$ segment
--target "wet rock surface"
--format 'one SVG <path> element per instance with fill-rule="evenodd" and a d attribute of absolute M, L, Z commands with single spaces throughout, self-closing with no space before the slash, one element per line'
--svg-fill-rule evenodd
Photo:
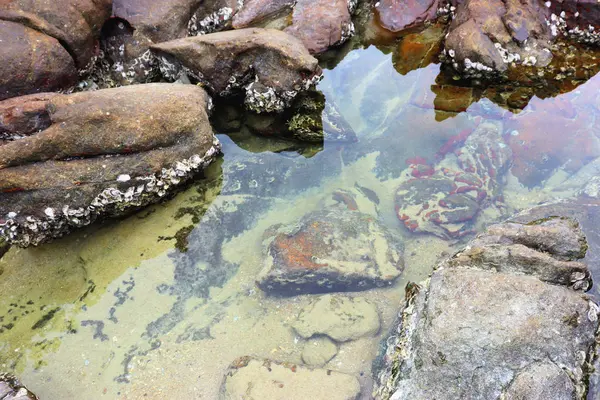
<path fill-rule="evenodd" d="M 10 242 L 23 246 L 40 243 L 62 235 L 74 228 L 89 224 L 99 217 L 116 216 L 159 200 L 207 166 L 219 152 L 220 147 L 212 132 L 207 115 L 209 98 L 202 89 L 189 85 L 150 84 L 67 95 L 55 94 L 32 95 L 0 102 L 1 128 L 5 137 L 15 139 L 0 146 L 0 197 L 1 233 Z"/>
<path fill-rule="evenodd" d="M 246 107 L 256 112 L 278 112 L 288 107 L 299 92 L 306 90 L 319 79 L 321 71 L 316 59 L 307 52 L 301 42 L 289 35 L 278 30 L 255 28 L 249 28 L 177 40 L 160 44 L 152 47 L 160 59 L 162 73 L 168 79 L 177 80 L 181 73 L 186 73 L 203 83 L 212 94 L 225 97 L 234 94 L 243 93 Z"/>
<path fill-rule="evenodd" d="M 439 0 L 412 0 L 408 1 L 402 0 L 381 0 L 376 3 L 375 8 L 381 25 L 386 29 L 392 32 L 398 32 L 435 19 L 437 15 L 439 4 Z"/>
<path fill-rule="evenodd" d="M 292 8 L 295 4 L 295 0 L 248 0 L 244 2 L 242 9 L 233 17 L 233 26 L 235 29 L 239 29 L 253 26 L 281 14 L 291 12 Z"/>
<path fill-rule="evenodd" d="M 407 287 L 407 301 L 396 330 L 389 340 L 374 398 L 448 398 L 539 398 L 552 387 L 552 398 L 568 399 L 583 397 L 587 390 L 587 376 L 595 349 L 598 326 L 598 306 L 580 290 L 588 286 L 570 286 L 574 280 L 545 282 L 539 271 L 552 274 L 558 271 L 565 254 L 582 256 L 586 245 L 580 242 L 582 236 L 575 222 L 565 219 L 554 219 L 521 227 L 512 224 L 493 227 L 439 267 L 422 287 L 413 284 Z M 509 249 L 515 241 L 525 242 L 527 251 L 538 254 L 518 269 L 512 269 L 507 259 L 495 255 L 494 247 Z M 564 238 L 565 246 L 560 248 L 547 247 L 547 242 L 556 235 Z M 565 263 L 582 268 L 572 276 L 578 279 L 590 274 L 581 263 L 570 261 Z M 478 251 L 478 256 L 490 258 L 481 264 L 482 258 L 464 256 Z"/>
<path fill-rule="evenodd" d="M 308 398 L 318 400 L 354 400 L 360 393 L 360 385 L 356 377 L 335 371 L 323 369 L 312 369 L 305 366 L 288 363 L 279 363 L 275 361 L 259 359 L 248 357 L 242 357 L 234 362 L 230 367 L 223 382 L 220 399 L 243 399 L 254 400 L 276 398 L 295 399 L 302 400 Z M 314 382 L 320 382 L 316 386 Z"/>
<path fill-rule="evenodd" d="M 12 375 L 8 374 L 0 373 L 0 399 L 5 400 L 35 400 L 39 399 L 35 395 L 22 385 L 20 381 Z"/>
<path fill-rule="evenodd" d="M 294 8 L 292 19 L 292 25 L 284 30 L 287 32 L 299 38 L 304 44 L 311 54 L 318 54 L 327 50 L 332 47 L 343 43 L 354 34 L 354 26 L 351 19 L 352 5 L 352 1 L 344 0 L 298 0 Z"/>
<path fill-rule="evenodd" d="M 322 293 L 353 290 L 365 290 L 375 287 L 382 287 L 392 284 L 404 267 L 402 243 L 373 217 L 357 211 L 351 199 L 347 199 L 346 205 L 309 214 L 297 223 L 290 226 L 273 227 L 271 231 L 266 233 L 265 246 L 266 257 L 264 267 L 257 279 L 258 286 L 268 293 L 287 296 L 308 293 Z"/>
<path fill-rule="evenodd" d="M 302 361 L 306 364 L 312 366 L 323 366 L 333 358 L 334 358 L 338 351 L 337 344 L 324 335 L 307 340 L 305 344 L 302 353 Z"/>
<path fill-rule="evenodd" d="M 298 335 L 306 339 L 316 336 L 326 336 L 338 342 L 344 342 L 358 339 L 364 336 L 372 336 L 379 332 L 380 326 L 380 320 L 376 306 L 365 299 L 360 297 L 351 297 L 340 295 L 328 295 L 317 297 L 304 309 L 300 313 L 292 326 Z"/>

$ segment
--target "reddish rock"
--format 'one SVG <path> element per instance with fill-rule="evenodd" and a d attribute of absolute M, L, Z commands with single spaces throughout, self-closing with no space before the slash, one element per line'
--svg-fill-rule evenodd
<path fill-rule="evenodd" d="M 376 5 L 376 9 L 380 24 L 386 29 L 393 32 L 398 32 L 421 24 L 436 18 L 439 2 L 439 0 L 379 0 Z"/>
<path fill-rule="evenodd" d="M 304 44 L 311 54 L 318 54 L 323 52 L 334 46 L 341 44 L 354 34 L 354 27 L 349 9 L 348 0 L 298 0 L 294 8 L 293 14 L 292 25 L 284 30 L 300 39 Z"/>
<path fill-rule="evenodd" d="M 264 268 L 259 275 L 257 283 L 264 291 L 279 295 L 294 295 L 306 293 L 322 293 L 339 291 L 362 290 L 389 285 L 399 276 L 403 268 L 403 248 L 401 242 L 371 216 L 352 210 L 353 203 L 348 205 L 341 198 L 342 206 L 309 214 L 296 224 L 276 229 L 266 241 L 266 256 Z"/>
<path fill-rule="evenodd" d="M 274 16 L 289 12 L 291 11 L 295 1 L 293 0 L 248 0 L 244 2 L 242 9 L 233 17 L 233 27 L 237 29 L 249 27 L 262 22 Z"/>
<path fill-rule="evenodd" d="M 77 80 L 77 70 L 71 56 L 56 39 L 14 22 L 0 21 L 0 38 L 2 45 L 4 61 L 0 66 L 0 100 L 8 98 L 32 93 L 56 90 L 74 85 Z M 3 133 L 0 129 L 0 138 Z"/>
<path fill-rule="evenodd" d="M 436 24 L 425 28 L 422 32 L 408 34 L 402 37 L 400 43 L 394 52 L 393 57 L 394 68 L 401 74 L 405 75 L 409 72 L 416 69 L 423 68 L 432 63 L 436 62 L 443 43 L 445 32 L 443 25 Z"/>

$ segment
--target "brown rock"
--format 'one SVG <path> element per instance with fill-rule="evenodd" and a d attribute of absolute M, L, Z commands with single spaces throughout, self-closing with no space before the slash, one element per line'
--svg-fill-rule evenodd
<path fill-rule="evenodd" d="M 0 103 L 0 121 L 13 121 L 2 126 L 8 136 L 25 138 L 7 142 L 0 147 L 0 234 L 10 242 L 23 246 L 40 243 L 62 235 L 74 228 L 89 224 L 99 217 L 119 215 L 161 199 L 210 163 L 219 150 L 219 145 L 212 132 L 207 116 L 208 98 L 203 89 L 190 85 L 150 84 L 67 95 L 55 94 L 34 95 L 11 99 Z"/>
<path fill-rule="evenodd" d="M 379 0 L 375 6 L 380 24 L 386 29 L 393 32 L 398 32 L 421 24 L 436 18 L 438 8 L 440 0 Z"/>
<path fill-rule="evenodd" d="M 354 27 L 349 9 L 349 5 L 347 0 L 298 0 L 294 8 L 292 25 L 284 30 L 302 41 L 311 54 L 316 54 L 321 53 L 333 46 L 341 44 L 354 34 Z"/>
<path fill-rule="evenodd" d="M 95 51 L 95 47 L 103 22 L 110 17 L 112 0 L 65 0 L 43 1 L 15 0 L 4 0 L 0 12 L 0 20 L 17 22 L 36 30 L 59 41 L 72 56 L 78 69 L 88 68 Z"/>
<path fill-rule="evenodd" d="M 204 84 L 212 94 L 223 96 L 245 92 L 245 103 L 248 109 L 258 112 L 266 112 L 281 111 L 288 106 L 298 93 L 306 89 L 319 79 L 321 71 L 316 59 L 310 55 L 301 42 L 292 36 L 280 31 L 271 29 L 249 28 L 181 39 L 151 46 L 160 60 L 162 73 L 167 79 L 175 80 L 184 72 L 194 77 Z"/>
<path fill-rule="evenodd" d="M 73 85 L 77 82 L 77 72 L 72 58 L 56 39 L 14 22 L 0 21 L 0 36 L 2 43 L 4 62 L 0 66 L 0 100 L 8 98 L 32 93 L 55 90 Z M 3 133 L 0 129 L 0 138 Z"/>
<path fill-rule="evenodd" d="M 425 67 L 430 64 L 436 62 L 442 46 L 445 33 L 444 27 L 440 24 L 436 24 L 426 27 L 422 32 L 413 33 L 403 36 L 396 50 L 393 54 L 393 61 L 395 69 L 401 74 L 406 75 L 410 71 Z"/>
<path fill-rule="evenodd" d="M 242 2 L 235 0 L 204 0 L 194 14 L 191 19 L 188 27 L 190 36 L 212 33 L 220 31 L 230 27 L 233 17 L 239 10 L 239 6 Z"/>
<path fill-rule="evenodd" d="M 283 13 L 291 11 L 295 1 L 293 0 L 248 0 L 244 2 L 242 9 L 233 17 L 233 28 L 238 29 L 245 28 L 260 23 L 269 18 Z"/>

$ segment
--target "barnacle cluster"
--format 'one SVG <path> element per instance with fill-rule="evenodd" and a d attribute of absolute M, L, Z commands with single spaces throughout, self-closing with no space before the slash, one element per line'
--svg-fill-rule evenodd
<path fill-rule="evenodd" d="M 194 155 L 187 159 L 179 161 L 155 174 L 144 176 L 132 177 L 126 174 L 120 175 L 116 180 L 115 185 L 104 189 L 87 205 L 74 208 L 67 204 L 59 208 L 47 207 L 43 212 L 43 216 L 25 215 L 20 215 L 16 212 L 9 212 L 4 219 L 0 219 L 0 237 L 4 237 L 8 242 L 23 247 L 40 244 L 54 238 L 60 237 L 67 233 L 74 228 L 86 226 L 101 217 L 122 215 L 130 211 L 156 202 L 171 192 L 173 188 L 187 181 L 210 164 L 220 152 L 221 146 L 216 136 L 209 150 L 203 155 Z"/>

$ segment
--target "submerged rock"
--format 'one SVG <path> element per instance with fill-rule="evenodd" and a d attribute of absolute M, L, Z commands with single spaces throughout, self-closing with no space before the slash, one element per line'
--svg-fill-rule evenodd
<path fill-rule="evenodd" d="M 562 260 L 566 257 L 580 258 L 585 252 L 585 242 L 576 222 L 565 219 L 553 219 L 519 227 L 515 224 L 495 226 L 469 244 L 464 250 L 440 265 L 423 287 L 414 284 L 407 288 L 407 301 L 396 330 L 387 341 L 387 349 L 374 395 L 375 399 L 434 398 L 454 399 L 527 398 L 544 398 L 563 399 L 584 398 L 587 388 L 587 377 L 597 342 L 599 307 L 580 290 L 589 287 L 589 271 L 579 262 Z M 529 255 L 524 258 L 505 258 L 502 251 L 510 253 L 518 247 Z M 548 276 L 559 276 L 568 268 L 572 273 L 569 279 L 547 280 Z M 559 247 L 547 245 L 555 240 L 563 241 Z"/>
<path fill-rule="evenodd" d="M 376 306 L 364 298 L 327 294 L 312 300 L 310 304 L 301 311 L 292 325 L 298 335 L 306 339 L 316 336 L 326 336 L 338 342 L 344 342 L 358 339 L 365 336 L 373 336 L 378 333 L 380 326 L 379 314 Z"/>
<path fill-rule="evenodd" d="M 210 99 L 202 89 L 189 85 L 150 84 L 66 95 L 49 93 L 12 99 L 0 103 L 0 133 L 11 140 L 0 147 L 0 234 L 10 242 L 22 246 L 35 245 L 63 235 L 74 228 L 86 225 L 98 218 L 120 215 L 159 200 L 207 166 L 219 154 L 220 145 L 212 133 L 207 114 Z"/>
<path fill-rule="evenodd" d="M 226 374 L 222 385 L 220 398 L 224 400 L 236 400 L 240 399 L 255 400 L 280 398 L 288 400 L 355 400 L 360 393 L 360 385 L 357 378 L 347 374 L 325 369 L 313 369 L 300 365 L 279 362 L 248 357 L 243 357 L 234 361 Z"/>
<path fill-rule="evenodd" d="M 302 361 L 306 364 L 312 366 L 323 366 L 333 358 L 335 357 L 338 351 L 336 343 L 326 336 L 320 336 L 309 339 L 305 344 L 302 353 Z"/>
<path fill-rule="evenodd" d="M 304 44 L 311 54 L 318 54 L 323 52 L 334 46 L 342 44 L 353 35 L 355 29 L 351 19 L 351 15 L 356 4 L 355 0 L 299 0 L 295 3 L 292 19 L 292 25 L 284 30 L 287 32 L 299 38 Z"/>
<path fill-rule="evenodd" d="M 91 67 L 102 23 L 110 16 L 110 0 L 83 0 L 75 2 L 68 0 L 59 0 L 51 2 L 25 1 L 9 0 L 4 2 L 0 8 L 0 39 L 3 49 L 3 62 L 0 68 L 0 100 L 21 95 L 68 88 L 77 83 L 78 71 L 84 73 Z"/>
<path fill-rule="evenodd" d="M 500 126 L 493 122 L 486 122 L 478 126 L 472 133 L 467 131 L 467 137 L 460 138 L 464 143 L 461 147 L 452 151 L 448 149 L 449 154 L 436 166 L 418 163 L 411 164 L 411 177 L 401 184 L 396 191 L 396 211 L 398 217 L 410 232 L 430 233 L 444 238 L 459 237 L 471 232 L 477 215 L 493 201 L 501 192 L 504 175 L 512 163 L 512 152 L 502 139 Z M 456 160 L 456 167 L 447 167 L 447 159 Z"/>
<path fill-rule="evenodd" d="M 36 396 L 21 384 L 21 383 L 18 379 L 11 375 L 3 373 L 0 373 L 0 399 L 5 400 L 39 400 Z"/>
<path fill-rule="evenodd" d="M 360 290 L 387 286 L 393 283 L 403 270 L 404 265 L 402 244 L 397 238 L 374 218 L 357 210 L 351 206 L 333 208 L 308 214 L 295 225 L 280 227 L 273 227 L 271 235 L 265 240 L 266 256 L 264 267 L 256 280 L 259 287 L 269 293 L 286 296 L 307 293 L 323 293 L 339 291 Z"/>
<path fill-rule="evenodd" d="M 163 75 L 168 79 L 175 80 L 183 73 L 187 73 L 205 85 L 212 94 L 226 96 L 241 93 L 245 94 L 245 104 L 248 109 L 257 112 L 279 112 L 288 107 L 299 92 L 306 90 L 320 79 L 321 70 L 316 59 L 309 54 L 301 42 L 289 35 L 280 31 L 271 29 L 249 28 L 182 39 L 151 46 L 159 58 Z"/>

